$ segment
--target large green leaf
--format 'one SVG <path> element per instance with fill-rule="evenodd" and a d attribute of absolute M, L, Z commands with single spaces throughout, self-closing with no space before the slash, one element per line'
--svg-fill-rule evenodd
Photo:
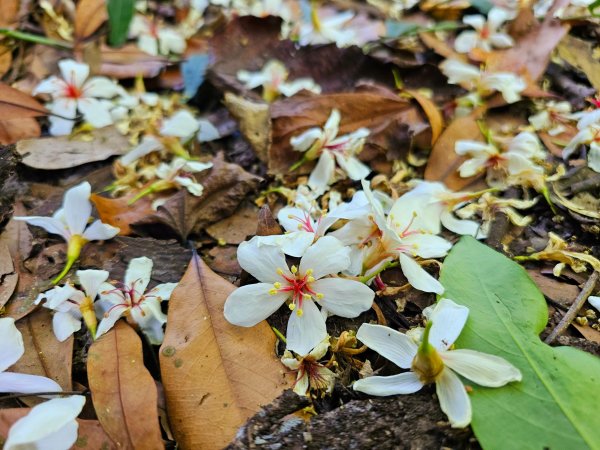
<path fill-rule="evenodd" d="M 120 46 L 126 41 L 130 24 L 135 11 L 135 0 L 108 0 L 107 4 L 107 8 L 109 20 L 109 30 L 108 41 L 111 46 Z"/>
<path fill-rule="evenodd" d="M 570 347 L 551 347 L 543 343 L 538 336 L 547 323 L 547 307 L 543 296 L 521 266 L 470 237 L 463 237 L 446 258 L 440 279 L 446 290 L 444 296 L 470 308 L 469 319 L 456 345 L 460 348 L 469 348 L 504 357 L 520 369 L 524 380 L 499 389 L 485 388 L 474 385 L 471 395 L 473 410 L 472 428 L 484 449 L 548 449 L 553 450 L 600 449 L 600 359 Z"/>

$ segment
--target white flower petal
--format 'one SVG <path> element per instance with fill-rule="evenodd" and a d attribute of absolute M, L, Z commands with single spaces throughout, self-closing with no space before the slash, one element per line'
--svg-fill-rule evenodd
<path fill-rule="evenodd" d="M 478 42 L 478 36 L 477 32 L 473 31 L 464 31 L 458 35 L 455 41 L 454 46 L 455 50 L 460 53 L 469 53 L 472 49 L 476 47 Z"/>
<path fill-rule="evenodd" d="M 15 422 L 9 431 L 4 450 L 11 450 L 36 449 L 43 450 L 66 450 L 72 447 L 77 439 L 78 424 L 76 420 L 85 403 L 85 396 L 71 396 L 64 398 L 56 398 L 35 406 L 27 415 Z"/>
<path fill-rule="evenodd" d="M 73 334 L 81 329 L 81 319 L 75 317 L 68 312 L 58 312 L 57 310 L 54 314 L 52 322 L 53 322 L 53 331 L 56 337 L 59 342 L 63 342 L 67 339 Z"/>
<path fill-rule="evenodd" d="M 182 187 L 186 188 L 190 194 L 199 197 L 202 195 L 204 189 L 202 184 L 196 182 L 193 178 L 189 177 L 183 177 L 177 176 L 173 178 L 173 181 Z"/>
<path fill-rule="evenodd" d="M 98 338 L 110 330 L 115 324 L 123 315 L 126 311 L 131 309 L 127 306 L 123 305 L 115 305 L 104 315 L 98 326 L 96 333 L 96 339 Z"/>
<path fill-rule="evenodd" d="M 240 266 L 247 272 L 261 282 L 268 283 L 273 283 L 278 281 L 282 281 L 281 276 L 277 273 L 277 269 L 281 269 L 287 276 L 291 276 L 286 262 L 284 253 L 280 247 L 266 244 L 257 237 L 255 237 L 249 241 L 242 242 L 238 247 L 237 255 Z"/>
<path fill-rule="evenodd" d="M 0 318 L 0 372 L 3 372 L 19 360 L 24 353 L 24 346 L 22 336 L 20 332 L 16 327 L 13 318 Z"/>
<path fill-rule="evenodd" d="M 315 222 L 307 211 L 300 208 L 287 206 L 280 209 L 277 216 L 278 221 L 287 232 L 295 232 L 299 230 L 310 231 L 314 232 Z"/>
<path fill-rule="evenodd" d="M 302 307 L 302 314 L 300 317 L 297 310 L 292 311 L 288 323 L 286 335 L 288 349 L 295 352 L 300 355 L 306 355 L 327 336 L 325 321 L 318 308 L 312 300 L 304 300 Z"/>
<path fill-rule="evenodd" d="M 144 136 L 140 144 L 131 150 L 126 154 L 120 158 L 120 163 L 126 166 L 134 162 L 140 158 L 154 151 L 162 150 L 164 148 L 162 143 L 157 139 L 151 136 Z"/>
<path fill-rule="evenodd" d="M 310 174 L 308 181 L 308 186 L 314 191 L 318 193 L 322 193 L 326 191 L 333 180 L 335 172 L 335 159 L 328 151 L 324 151 L 319 158 L 317 164 Z"/>
<path fill-rule="evenodd" d="M 53 217 L 32 216 L 26 217 L 25 216 L 17 217 L 16 216 L 11 219 L 19 221 L 24 221 L 31 225 L 40 227 L 45 229 L 48 233 L 55 234 L 62 236 L 65 240 L 69 241 L 70 234 L 68 230 L 63 222 Z"/>
<path fill-rule="evenodd" d="M 178 283 L 164 283 L 156 286 L 150 290 L 146 292 L 145 297 L 156 297 L 160 301 L 168 301 L 174 289 L 177 287 Z"/>
<path fill-rule="evenodd" d="M 9 372 L 0 372 L 0 393 L 19 393 L 28 394 L 52 392 L 59 392 L 63 390 L 54 380 L 42 376 Z"/>
<path fill-rule="evenodd" d="M 357 316 L 371 307 L 375 294 L 373 290 L 361 282 L 342 278 L 323 278 L 312 283 L 311 287 L 315 292 L 323 294 L 323 298 L 317 301 L 331 313 L 338 316 L 352 318 Z"/>
<path fill-rule="evenodd" d="M 489 39 L 493 46 L 497 48 L 508 48 L 514 46 L 514 41 L 511 36 L 504 33 L 493 33 Z"/>
<path fill-rule="evenodd" d="M 125 93 L 121 86 L 113 81 L 105 77 L 93 77 L 84 84 L 84 93 L 87 98 L 92 97 L 110 99 L 122 93 Z"/>
<path fill-rule="evenodd" d="M 82 113 L 85 120 L 87 122 L 96 128 L 101 128 L 112 124 L 113 120 L 110 111 L 109 105 L 94 98 L 82 98 L 77 101 L 77 108 Z"/>
<path fill-rule="evenodd" d="M 125 275 L 125 285 L 130 288 L 134 288 L 139 297 L 145 292 L 151 278 L 151 274 L 153 265 L 153 261 L 149 258 L 145 257 L 140 257 L 130 260 Z"/>
<path fill-rule="evenodd" d="M 469 235 L 475 237 L 481 225 L 477 222 L 472 220 L 462 220 L 457 218 L 452 212 L 448 211 L 444 211 L 441 215 L 441 221 L 445 228 L 457 234 L 462 235 Z"/>
<path fill-rule="evenodd" d="M 462 84 L 460 83 L 472 84 L 479 80 L 480 76 L 480 72 L 478 68 L 469 64 L 467 64 L 455 59 L 447 59 L 440 64 L 440 69 L 448 79 L 449 84 Z"/>
<path fill-rule="evenodd" d="M 323 136 L 323 132 L 320 128 L 314 127 L 316 128 L 311 128 L 301 134 L 290 139 L 290 143 L 293 149 L 297 151 L 304 152 L 308 150 L 312 146 L 315 141 Z"/>
<path fill-rule="evenodd" d="M 471 421 L 472 416 L 471 403 L 465 388 L 457 375 L 453 373 L 450 369 L 444 368 L 436 381 L 436 391 L 442 411 L 447 415 L 451 425 L 454 428 L 462 428 L 468 426 Z"/>
<path fill-rule="evenodd" d="M 368 166 L 364 164 L 357 158 L 353 156 L 349 156 L 345 157 L 342 155 L 336 154 L 336 159 L 338 164 L 344 171 L 350 179 L 358 181 L 366 177 L 370 174 L 371 170 Z"/>
<path fill-rule="evenodd" d="M 78 270 L 76 273 L 79 279 L 79 283 L 83 288 L 87 296 L 94 300 L 98 293 L 100 286 L 107 280 L 109 276 L 109 272 L 104 270 Z"/>
<path fill-rule="evenodd" d="M 415 342 L 409 337 L 404 334 L 385 326 L 369 324 L 362 324 L 357 333 L 357 338 L 367 346 L 395 364 L 399 367 L 406 369 L 411 367 L 413 360 L 417 353 L 418 348 Z"/>
<path fill-rule="evenodd" d="M 455 152 L 459 155 L 468 155 L 486 157 L 486 160 L 490 155 L 494 155 L 498 154 L 498 149 L 492 145 L 484 143 L 479 141 L 467 140 L 458 140 L 455 144 Z"/>
<path fill-rule="evenodd" d="M 169 118 L 164 120 L 160 132 L 162 136 L 176 136 L 184 139 L 188 139 L 198 131 L 199 126 L 198 121 L 190 111 L 186 110 L 179 110 Z"/>
<path fill-rule="evenodd" d="M 447 350 L 456 340 L 460 334 L 467 320 L 469 314 L 469 310 L 466 306 L 459 305 L 447 298 L 441 298 L 435 306 L 430 315 L 427 316 L 429 320 L 433 322 L 430 332 L 429 342 L 437 349 L 441 351 Z"/>
<path fill-rule="evenodd" d="M 114 237 L 119 233 L 120 229 L 117 227 L 102 223 L 101 220 L 96 220 L 87 228 L 83 234 L 84 238 L 90 241 L 99 240 L 106 240 L 110 239 Z"/>
<path fill-rule="evenodd" d="M 217 128 L 209 121 L 205 119 L 198 120 L 198 124 L 200 128 L 198 132 L 196 137 L 199 142 L 207 142 L 215 140 L 220 139 L 220 134 Z"/>
<path fill-rule="evenodd" d="M 376 396 L 387 396 L 399 394 L 410 394 L 419 391 L 423 386 L 414 372 L 406 372 L 397 375 L 389 376 L 373 376 L 358 380 L 352 386 L 353 390 Z"/>
<path fill-rule="evenodd" d="M 474 176 L 486 169 L 488 160 L 488 157 L 484 156 L 471 158 L 465 161 L 461 164 L 458 170 L 461 177 L 465 178 L 469 177 Z"/>
<path fill-rule="evenodd" d="M 86 181 L 66 191 L 63 202 L 64 217 L 69 229 L 72 234 L 82 235 L 85 229 L 92 210 L 92 206 L 89 199 L 91 192 L 91 185 Z"/>
<path fill-rule="evenodd" d="M 510 382 L 522 380 L 522 374 L 516 367 L 501 357 L 472 350 L 464 349 L 459 349 L 439 353 L 445 365 L 464 377 L 482 386 L 491 387 L 498 387 L 503 386 Z"/>
<path fill-rule="evenodd" d="M 339 240 L 331 236 L 326 236 L 317 240 L 317 242 L 307 249 L 300 262 L 299 270 L 301 274 L 306 274 L 306 270 L 313 269 L 312 276 L 317 280 L 327 275 L 334 274 L 338 274 L 350 266 L 350 249 L 342 244 Z"/>
<path fill-rule="evenodd" d="M 433 292 L 441 295 L 444 291 L 444 288 L 438 280 L 437 280 L 422 268 L 418 263 L 408 256 L 402 253 L 401 253 L 399 258 L 402 271 L 409 282 L 414 288 L 426 292 Z"/>
<path fill-rule="evenodd" d="M 293 391 L 298 395 L 302 396 L 306 396 L 309 388 L 309 379 L 308 375 L 305 371 L 301 373 L 298 371 L 298 376 L 294 384 Z"/>
<path fill-rule="evenodd" d="M 85 81 L 89 75 L 89 66 L 86 64 L 77 62 L 71 59 L 67 59 L 65 60 L 61 60 L 58 64 L 60 70 L 63 78 L 67 83 L 73 86 L 78 88 L 82 87 Z"/>
<path fill-rule="evenodd" d="M 154 37 L 148 34 L 141 34 L 138 38 L 137 45 L 142 51 L 151 55 L 157 56 L 159 53 L 158 40 Z"/>
<path fill-rule="evenodd" d="M 67 87 L 65 81 L 55 76 L 50 76 L 39 83 L 32 92 L 32 95 L 35 96 L 39 94 L 50 94 L 55 97 L 61 96 Z"/>
<path fill-rule="evenodd" d="M 251 327 L 264 320 L 278 310 L 281 306 L 289 297 L 289 293 L 285 292 L 277 293 L 273 295 L 269 294 L 269 290 L 274 288 L 271 284 L 263 283 L 257 283 L 240 287 L 231 293 L 227 299 L 224 306 L 224 314 L 226 319 L 231 323 L 238 326 Z"/>
<path fill-rule="evenodd" d="M 436 258 L 445 256 L 452 247 L 452 244 L 439 236 L 425 233 L 426 234 L 416 234 L 408 236 L 402 240 L 405 242 L 415 246 L 415 254 L 423 258 Z"/>
<path fill-rule="evenodd" d="M 600 311 L 600 296 L 589 296 L 587 300 L 596 310 Z"/>

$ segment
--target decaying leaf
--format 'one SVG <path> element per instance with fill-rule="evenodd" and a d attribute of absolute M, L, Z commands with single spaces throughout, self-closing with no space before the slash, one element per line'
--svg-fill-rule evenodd
<path fill-rule="evenodd" d="M 41 134 L 41 127 L 35 118 L 23 118 L 21 119 L 12 119 L 0 121 L 0 144 L 5 145 L 12 144 L 18 142 L 22 139 L 31 139 L 37 137 Z"/>
<path fill-rule="evenodd" d="M 83 40 L 91 36 L 108 18 L 105 0 L 82 0 L 78 2 L 75 13 L 75 21 L 74 34 L 77 39 Z"/>
<path fill-rule="evenodd" d="M 110 198 L 101 196 L 93 193 L 90 198 L 96 209 L 100 218 L 103 222 L 119 228 L 119 235 L 124 236 L 130 235 L 134 231 L 130 228 L 130 224 L 135 222 L 150 214 L 154 213 L 152 206 L 152 200 L 148 197 L 143 197 L 132 204 L 128 203 L 135 195 L 128 195 L 117 198 Z"/>
<path fill-rule="evenodd" d="M 144 365 L 141 340 L 134 330 L 121 319 L 112 329 L 93 343 L 89 350 L 87 365 L 89 385 L 95 410 L 100 423 L 106 432 L 120 449 L 163 449 L 163 445 L 159 425 L 157 405 L 157 393 L 154 380 Z"/>
<path fill-rule="evenodd" d="M 276 358 L 274 352 L 276 338 L 266 322 L 262 322 L 251 328 L 236 327 L 228 323 L 223 316 L 223 307 L 225 300 L 235 287 L 211 271 L 197 255 L 189 265 L 188 270 L 171 297 L 165 339 L 160 352 L 161 371 L 173 433 L 182 449 L 221 448 L 233 439 L 239 426 L 263 405 L 273 400 L 289 384 L 285 377 L 283 367 Z"/>
<path fill-rule="evenodd" d="M 130 145 L 126 137 L 121 134 L 112 126 L 91 131 L 90 140 L 80 140 L 65 136 L 50 137 L 41 139 L 31 139 L 19 141 L 16 146 L 17 152 L 23 156 L 22 163 L 33 168 L 45 170 L 52 170 L 76 167 L 91 162 L 105 160 L 111 156 L 124 154 L 130 149 Z"/>
<path fill-rule="evenodd" d="M 117 448 L 110 438 L 102 428 L 99 422 L 95 420 L 86 420 L 78 419 L 78 438 L 73 448 L 78 449 L 101 450 L 113 450 Z M 9 409 L 0 409 L 0 441 L 4 441 L 7 438 L 10 427 L 18 420 L 26 415 L 30 412 L 30 408 L 13 408 Z"/>
<path fill-rule="evenodd" d="M 0 285 L 0 309 L 5 305 L 12 295 L 17 285 L 19 276 L 15 268 L 10 251 L 6 243 L 0 240 L 0 278 L 2 282 Z"/>
<path fill-rule="evenodd" d="M 299 159 L 299 153 L 293 151 L 290 144 L 291 137 L 298 135 L 312 127 L 322 127 L 334 108 L 341 112 L 340 135 L 354 131 L 363 126 L 370 130 L 366 148 L 359 156 L 363 160 L 371 160 L 381 151 L 391 159 L 407 154 L 413 137 L 429 130 L 429 126 L 422 116 L 417 106 L 382 87 L 369 86 L 356 92 L 316 95 L 303 95 L 276 102 L 271 106 L 272 130 L 272 145 L 269 151 L 269 172 L 278 174 L 287 173 L 291 165 Z"/>
<path fill-rule="evenodd" d="M 42 116 L 48 114 L 48 111 L 38 102 L 31 96 L 0 82 L 0 113 L 3 119 L 18 119 Z"/>
<path fill-rule="evenodd" d="M 441 134 L 444 128 L 444 120 L 442 114 L 434 102 L 430 98 L 415 90 L 407 90 L 406 92 L 415 99 L 415 100 L 423 110 L 427 117 L 431 128 L 431 145 L 433 146 Z"/>
<path fill-rule="evenodd" d="M 225 162 L 223 155 L 219 154 L 213 159 L 213 167 L 202 176 L 198 177 L 200 183 L 205 187 L 201 197 L 197 197 L 190 194 L 185 190 L 179 191 L 158 208 L 157 212 L 131 225 L 133 229 L 140 232 L 163 237 L 174 235 L 185 241 L 190 234 L 200 232 L 208 225 L 231 215 L 246 195 L 257 187 L 261 179 L 245 171 L 238 165 Z"/>
<path fill-rule="evenodd" d="M 586 41 L 575 36 L 567 35 L 561 41 L 557 48 L 558 54 L 563 59 L 572 66 L 583 72 L 587 76 L 590 83 L 598 92 L 600 89 L 600 59 L 594 53 L 595 48 L 597 48 L 597 43 Z"/>
<path fill-rule="evenodd" d="M 206 228 L 207 233 L 216 240 L 231 244 L 238 244 L 244 241 L 248 236 L 253 235 L 256 229 L 256 219 L 258 211 L 258 207 L 251 205 L 242 205 L 234 214 Z"/>
<path fill-rule="evenodd" d="M 15 323 L 23 337 L 25 348 L 25 353 L 10 369 L 15 372 L 44 376 L 52 379 L 58 383 L 64 391 L 72 391 L 72 363 L 74 338 L 71 336 L 63 342 L 59 342 L 53 332 L 51 311 L 45 308 L 41 308 Z M 29 406 L 37 405 L 41 400 L 35 397 L 25 397 L 21 399 Z"/>
<path fill-rule="evenodd" d="M 156 76 L 169 64 L 167 58 L 160 56 L 153 56 L 143 52 L 134 44 L 128 44 L 118 48 L 114 48 L 102 45 L 100 51 L 101 64 L 98 70 L 98 74 L 119 79 L 141 76 L 150 78 Z"/>
<path fill-rule="evenodd" d="M 467 116 L 457 118 L 446 128 L 437 141 L 432 150 L 425 171 L 425 179 L 429 181 L 442 181 L 451 189 L 458 190 L 470 184 L 474 178 L 461 178 L 457 171 L 460 165 L 466 158 L 455 153 L 455 143 L 459 140 L 481 140 L 482 137 L 480 129 L 477 123 L 477 114 L 472 114 Z"/>

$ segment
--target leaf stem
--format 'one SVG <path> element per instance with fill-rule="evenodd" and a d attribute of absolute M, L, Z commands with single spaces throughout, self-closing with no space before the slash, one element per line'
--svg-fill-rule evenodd
<path fill-rule="evenodd" d="M 50 38 L 33 34 L 5 28 L 0 28 L 0 34 L 19 40 L 45 45 L 57 47 L 67 49 L 72 49 L 73 45 L 67 42 L 55 40 Z"/>
<path fill-rule="evenodd" d="M 389 268 L 395 267 L 399 265 L 399 261 L 392 261 L 383 265 L 375 272 L 371 273 L 371 274 L 360 277 L 359 280 L 360 282 L 365 284 L 372 279 L 377 276 L 385 270 Z"/>

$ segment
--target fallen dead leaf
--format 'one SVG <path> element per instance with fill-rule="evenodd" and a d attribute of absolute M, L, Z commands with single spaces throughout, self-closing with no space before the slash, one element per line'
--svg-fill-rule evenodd
<path fill-rule="evenodd" d="M 300 95 L 273 103 L 271 108 L 272 128 L 272 143 L 269 153 L 269 172 L 275 174 L 288 173 L 291 165 L 299 159 L 298 153 L 291 150 L 290 138 L 297 135 L 312 127 L 322 127 L 335 107 L 341 114 L 340 135 L 351 132 L 361 127 L 366 127 L 371 131 L 365 148 L 359 156 L 363 161 L 374 159 L 379 152 L 391 159 L 399 158 L 407 153 L 411 144 L 411 139 L 430 129 L 429 124 L 424 121 L 418 107 L 384 87 L 367 86 L 356 92 L 318 95 Z"/>
<path fill-rule="evenodd" d="M 0 3 L 0 28 L 13 28 L 17 23 L 19 8 L 21 0 L 5 0 Z M 12 46 L 4 43 L 8 42 L 5 37 L 0 37 L 0 76 L 4 75 L 11 67 L 12 59 Z"/>
<path fill-rule="evenodd" d="M 77 419 L 78 425 L 78 437 L 73 449 L 108 450 L 112 450 L 117 448 L 102 428 L 99 422 L 95 420 L 87 420 Z M 0 441 L 4 441 L 7 438 L 10 427 L 18 420 L 28 414 L 32 410 L 29 408 L 10 408 L 10 409 L 0 409 Z"/>
<path fill-rule="evenodd" d="M 589 326 L 582 326 L 574 322 L 572 324 L 583 337 L 589 341 L 594 342 L 600 344 L 600 331 L 597 330 Z"/>
<path fill-rule="evenodd" d="M 441 134 L 444 128 L 444 120 L 442 114 L 436 104 L 430 99 L 421 93 L 415 90 L 405 90 L 421 107 L 428 118 L 431 129 L 431 145 L 433 146 Z"/>
<path fill-rule="evenodd" d="M 41 127 L 35 118 L 23 118 L 21 119 L 12 119 L 0 121 L 0 144 L 5 145 L 16 143 L 23 139 L 31 139 L 40 136 L 41 132 Z"/>
<path fill-rule="evenodd" d="M 561 41 L 557 48 L 558 55 L 569 64 L 584 73 L 587 77 L 591 85 L 598 91 L 600 90 L 600 59 L 594 56 L 594 51 L 597 47 L 597 43 L 587 41 L 571 35 L 567 35 Z"/>
<path fill-rule="evenodd" d="M 51 311 L 45 308 L 39 309 L 15 323 L 23 337 L 25 348 L 25 353 L 10 369 L 15 372 L 44 376 L 52 379 L 58 383 L 64 391 L 72 391 L 72 361 L 74 340 L 73 335 L 63 342 L 59 342 L 53 332 Z M 23 397 L 22 399 L 29 407 L 38 404 L 43 400 L 36 397 Z"/>
<path fill-rule="evenodd" d="M 2 308 L 8 301 L 14 292 L 18 282 L 19 275 L 15 268 L 10 251 L 6 243 L 0 240 L 0 278 L 2 282 L 0 285 L 0 308 Z"/>
<path fill-rule="evenodd" d="M 120 449 L 163 449 L 157 409 L 157 392 L 154 380 L 144 365 L 141 340 L 135 331 L 124 321 L 120 319 L 112 329 L 93 343 L 89 350 L 87 365 L 89 386 L 92 393 L 93 404 L 100 423 L 106 432 Z"/>
<path fill-rule="evenodd" d="M 223 307 L 225 300 L 235 287 L 211 271 L 199 257 L 194 256 L 186 273 L 171 297 L 165 339 L 160 351 L 160 363 L 168 410 L 173 432 L 181 449 L 214 448 L 223 448 L 233 439 L 238 428 L 264 404 L 269 403 L 289 385 L 282 366 L 274 355 L 276 338 L 265 320 L 252 328 L 237 327 L 228 323 L 223 316 Z"/>
<path fill-rule="evenodd" d="M 128 44 L 119 48 L 115 48 L 102 45 L 100 49 L 100 54 L 101 64 L 97 71 L 98 74 L 119 79 L 128 78 L 133 78 L 137 76 L 141 76 L 145 78 L 152 78 L 157 76 L 169 63 L 165 57 L 150 55 L 142 51 L 134 44 Z"/>
<path fill-rule="evenodd" d="M 135 194 L 125 196 L 117 198 L 110 198 L 101 196 L 93 193 L 90 198 L 96 209 L 100 218 L 103 222 L 119 228 L 119 235 L 124 236 L 130 235 L 134 231 L 130 228 L 130 224 L 135 222 L 150 214 L 154 213 L 152 206 L 152 200 L 148 197 L 143 197 L 132 204 L 128 203 Z"/>
<path fill-rule="evenodd" d="M 31 96 L 11 87 L 4 83 L 0 82 L 0 113 L 1 117 L 9 119 L 21 119 L 47 115 L 48 111 L 37 101 Z"/>
<path fill-rule="evenodd" d="M 75 13 L 74 37 L 79 40 L 83 40 L 91 36 L 108 18 L 105 0 L 82 0 L 78 2 Z"/>
<path fill-rule="evenodd" d="M 539 270 L 533 269 L 528 269 L 527 273 L 546 297 L 566 307 L 570 306 L 576 298 L 580 290 L 577 286 L 560 280 L 552 276 L 544 276 Z"/>
<path fill-rule="evenodd" d="M 207 233 L 216 240 L 221 240 L 225 243 L 230 244 L 238 244 L 246 240 L 247 236 L 253 235 L 256 229 L 256 219 L 258 211 L 257 207 L 253 205 L 243 205 L 232 215 L 206 228 Z"/>
<path fill-rule="evenodd" d="M 91 131 L 92 140 L 76 140 L 66 136 L 61 136 L 38 139 L 31 139 L 19 141 L 16 146 L 17 152 L 23 156 L 22 163 L 33 168 L 45 170 L 53 170 L 70 168 L 97 161 L 102 161 L 114 155 L 122 155 L 130 149 L 130 145 L 126 137 L 119 133 L 115 127 L 105 127 Z"/>
<path fill-rule="evenodd" d="M 201 232 L 208 225 L 216 222 L 232 214 L 246 195 L 258 186 L 260 178 L 245 171 L 238 165 L 225 162 L 223 154 L 221 153 L 213 159 L 213 166 L 205 175 L 198 177 L 198 181 L 204 186 L 203 196 L 199 197 L 194 196 L 183 190 L 179 191 L 158 208 L 157 212 L 131 225 L 133 229 L 137 232 L 163 237 L 176 235 L 185 242 L 190 234 Z"/>
<path fill-rule="evenodd" d="M 475 113 L 468 116 L 461 117 L 454 119 L 441 135 L 432 149 L 425 171 L 425 179 L 429 181 L 443 181 L 449 189 L 458 190 L 470 184 L 475 178 L 461 178 L 457 171 L 461 163 L 467 158 L 457 155 L 455 151 L 455 145 L 456 141 L 465 139 L 474 140 L 482 140 L 481 132 L 477 123 L 478 115 Z"/>
<path fill-rule="evenodd" d="M 267 236 L 274 235 L 283 234 L 284 231 L 274 217 L 269 206 L 264 204 L 260 209 L 258 215 L 258 224 L 256 230 L 256 236 Z"/>

